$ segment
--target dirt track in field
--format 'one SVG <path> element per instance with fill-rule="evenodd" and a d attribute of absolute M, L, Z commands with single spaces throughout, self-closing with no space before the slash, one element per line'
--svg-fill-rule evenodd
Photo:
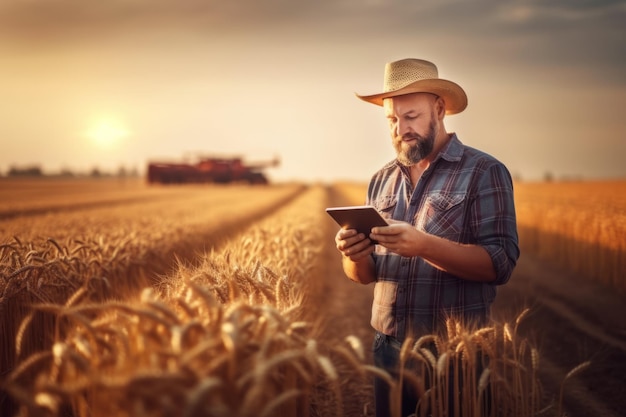
<path fill-rule="evenodd" d="M 626 416 L 626 305 L 624 295 L 541 261 L 530 254 L 523 253 L 509 283 L 500 287 L 493 311 L 494 320 L 513 322 L 526 307 L 530 309 L 520 325 L 521 335 L 537 346 L 540 354 L 540 365 L 544 396 L 553 406 L 544 415 L 557 416 L 560 389 L 564 388 L 563 415 L 570 417 L 609 417 Z M 354 334 L 363 339 L 368 355 L 373 333 L 369 324 L 373 287 L 356 284 L 344 277 L 331 235 L 328 241 L 328 271 L 325 291 L 320 292 L 323 298 L 315 303 L 329 316 L 330 330 L 337 336 Z M 354 416 L 372 415 L 373 402 L 370 391 L 364 391 L 364 397 L 357 400 L 363 406 L 355 407 Z M 566 379 L 567 374 L 579 365 L 589 363 Z M 346 202 L 333 201 L 337 206 Z"/>
<path fill-rule="evenodd" d="M 544 390 L 548 396 L 556 401 L 562 384 L 564 383 L 565 397 L 564 406 L 568 417 L 603 417 L 626 416 L 626 331 L 626 305 L 624 295 L 541 261 L 528 254 L 522 256 L 510 282 L 500 290 L 493 313 L 507 318 L 526 307 L 530 308 L 530 315 L 522 321 L 521 331 L 524 336 L 536 343 L 539 349 Z M 589 362 L 586 366 L 566 380 L 566 375 L 577 366 Z"/>

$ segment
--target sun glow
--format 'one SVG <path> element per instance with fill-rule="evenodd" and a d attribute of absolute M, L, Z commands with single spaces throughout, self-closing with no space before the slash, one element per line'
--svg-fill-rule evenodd
<path fill-rule="evenodd" d="M 86 132 L 86 136 L 99 146 L 109 148 L 114 146 L 123 139 L 129 136 L 130 132 L 126 126 L 120 121 L 113 118 L 101 118 L 96 120 Z"/>

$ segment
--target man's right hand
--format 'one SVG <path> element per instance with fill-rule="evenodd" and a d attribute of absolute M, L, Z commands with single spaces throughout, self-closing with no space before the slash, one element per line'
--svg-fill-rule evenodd
<path fill-rule="evenodd" d="M 369 257 L 375 251 L 375 246 L 369 238 L 363 234 L 358 232 L 354 229 L 340 229 L 335 236 L 336 247 L 343 256 L 354 262 L 358 262 Z"/>

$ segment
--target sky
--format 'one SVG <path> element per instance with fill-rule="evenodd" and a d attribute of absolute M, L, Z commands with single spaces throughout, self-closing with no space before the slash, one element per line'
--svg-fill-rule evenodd
<path fill-rule="evenodd" d="M 385 63 L 409 57 L 431 60 L 439 67 L 439 76 L 462 85 L 470 102 L 464 113 L 445 117 L 446 127 L 465 144 L 486 151 L 505 163 L 515 178 L 534 180 L 546 177 L 598 179 L 626 177 L 626 1 L 604 0 L 231 0 L 1 0 L 0 11 L 0 174 L 12 168 L 39 165 L 45 172 L 134 169 L 144 172 L 149 161 L 190 161 L 201 155 L 239 155 L 251 163 L 280 157 L 281 165 L 266 172 L 273 181 L 364 181 L 395 156 L 382 108 L 356 99 L 355 94 L 381 93 Z"/>

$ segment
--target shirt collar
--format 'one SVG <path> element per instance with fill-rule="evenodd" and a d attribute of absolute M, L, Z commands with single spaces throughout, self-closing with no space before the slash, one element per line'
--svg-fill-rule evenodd
<path fill-rule="evenodd" d="M 456 134 L 457 133 L 452 133 L 447 145 L 443 148 L 435 160 L 442 158 L 450 162 L 456 162 L 461 160 L 463 153 L 463 146 Z"/>

